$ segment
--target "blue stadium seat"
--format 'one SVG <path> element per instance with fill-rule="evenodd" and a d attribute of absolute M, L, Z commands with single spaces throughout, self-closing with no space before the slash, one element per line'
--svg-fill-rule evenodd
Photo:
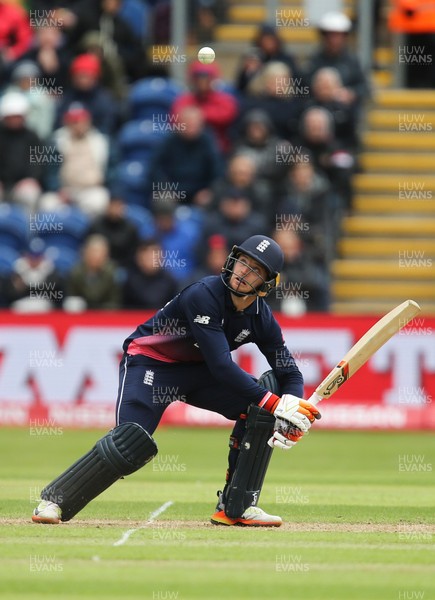
<path fill-rule="evenodd" d="M 0 275 L 9 275 L 13 270 L 14 262 L 20 257 L 20 253 L 15 249 L 12 248 L 7 245 L 0 245 Z"/>
<path fill-rule="evenodd" d="M 140 119 L 154 118 L 155 122 L 159 122 L 160 117 L 168 114 L 174 101 L 183 90 L 179 84 L 172 80 L 159 77 L 142 78 L 132 86 L 129 94 L 128 101 L 133 119 L 137 120 Z"/>
<path fill-rule="evenodd" d="M 198 207 L 185 205 L 180 205 L 176 210 L 176 217 L 181 221 L 190 221 L 196 224 L 201 229 L 204 225 L 204 212 L 200 209 Z"/>
<path fill-rule="evenodd" d="M 132 204 L 127 204 L 126 209 L 125 216 L 135 224 L 138 230 L 139 235 L 141 239 L 147 239 L 153 237 L 155 234 L 155 226 L 153 217 L 150 211 L 143 207 L 138 205 Z"/>
<path fill-rule="evenodd" d="M 40 229 L 38 232 L 38 236 L 44 239 L 48 245 L 60 246 L 70 248 L 73 250 L 78 250 L 82 243 L 89 225 L 89 219 L 76 207 L 65 206 L 53 212 L 40 213 L 39 218 Z"/>
<path fill-rule="evenodd" d="M 124 0 L 121 5 L 118 15 L 127 23 L 138 38 L 145 39 L 148 32 L 151 10 L 148 4 L 140 0 Z"/>
<path fill-rule="evenodd" d="M 79 260 L 80 259 L 80 255 L 78 251 L 71 248 L 72 247 L 57 245 L 51 245 L 47 247 L 47 248 L 45 253 L 47 257 L 53 261 L 58 272 L 63 275 L 66 275 Z"/>
<path fill-rule="evenodd" d="M 218 79 L 213 83 L 214 89 L 230 94 L 240 101 L 241 97 L 240 93 L 234 85 L 234 84 L 230 82 L 223 79 Z"/>
<path fill-rule="evenodd" d="M 149 161 L 152 154 L 157 146 L 162 140 L 166 132 L 163 132 L 155 128 L 155 123 L 148 119 L 139 121 L 138 120 L 126 122 L 121 129 L 118 136 L 118 143 L 121 159 L 128 160 Z"/>
<path fill-rule="evenodd" d="M 5 203 L 0 203 L 0 245 L 7 246 L 19 251 L 24 250 L 28 243 L 29 235 L 32 229 L 37 223 L 29 220 L 29 216 L 20 207 Z"/>
<path fill-rule="evenodd" d="M 127 204 L 135 204 L 145 206 L 148 200 L 148 178 L 149 172 L 148 165 L 138 161 L 133 160 L 129 161 L 124 161 L 119 164 L 116 179 L 116 183 L 123 191 L 123 195 L 124 199 Z"/>

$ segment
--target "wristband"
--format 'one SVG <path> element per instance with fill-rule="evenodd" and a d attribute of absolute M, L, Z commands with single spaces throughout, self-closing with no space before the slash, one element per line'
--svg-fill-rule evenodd
<path fill-rule="evenodd" d="M 265 409 L 271 413 L 273 414 L 280 400 L 280 397 L 275 394 L 271 392 L 267 392 L 263 398 L 261 400 L 258 405 L 260 407 Z"/>

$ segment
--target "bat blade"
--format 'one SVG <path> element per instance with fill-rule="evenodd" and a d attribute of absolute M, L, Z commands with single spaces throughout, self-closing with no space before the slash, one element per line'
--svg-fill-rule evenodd
<path fill-rule="evenodd" d="M 309 400 L 311 403 L 316 404 L 323 399 L 331 397 L 358 369 L 366 363 L 373 354 L 420 312 L 420 307 L 414 300 L 407 300 L 393 309 L 373 325 L 354 345 L 324 379 L 318 386 Z"/>

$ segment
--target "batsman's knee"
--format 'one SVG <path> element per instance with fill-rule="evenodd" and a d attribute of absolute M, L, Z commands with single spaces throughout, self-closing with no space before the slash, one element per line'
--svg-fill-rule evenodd
<path fill-rule="evenodd" d="M 157 454 L 158 450 L 157 446 L 154 440 L 143 427 L 136 423 L 125 423 L 115 427 L 96 443 L 96 449 L 101 459 L 110 467 L 121 476 L 130 474 L 147 464 Z"/>
<path fill-rule="evenodd" d="M 268 370 L 263 373 L 258 380 L 258 384 L 265 388 L 277 396 L 281 396 L 281 386 L 273 370 Z"/>

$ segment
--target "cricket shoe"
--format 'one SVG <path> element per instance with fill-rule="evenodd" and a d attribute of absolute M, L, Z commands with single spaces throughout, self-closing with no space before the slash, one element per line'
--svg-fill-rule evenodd
<path fill-rule="evenodd" d="M 231 518 L 226 515 L 224 510 L 216 511 L 211 518 L 211 523 L 216 525 L 233 526 L 269 527 L 278 527 L 282 525 L 282 521 L 281 517 L 274 515 L 270 515 L 260 508 L 256 506 L 251 506 L 245 510 L 241 517 L 237 518 Z"/>
<path fill-rule="evenodd" d="M 211 523 L 216 525 L 233 526 L 269 527 L 278 527 L 282 525 L 282 521 L 281 517 L 274 515 L 270 515 L 260 508 L 256 506 L 249 506 L 244 512 L 240 518 L 231 518 L 226 515 L 222 501 L 222 493 L 218 491 L 219 501 L 215 511 L 211 518 Z"/>
<path fill-rule="evenodd" d="M 32 521 L 36 523 L 47 524 L 58 524 L 61 518 L 61 508 L 55 503 L 50 501 L 42 500 L 41 501 L 36 509 L 35 507 L 32 517 Z"/>

